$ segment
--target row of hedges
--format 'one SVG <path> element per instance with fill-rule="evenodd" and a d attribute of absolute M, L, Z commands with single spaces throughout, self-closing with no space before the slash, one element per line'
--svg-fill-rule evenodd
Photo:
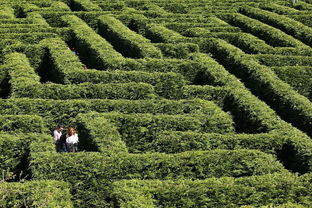
<path fill-rule="evenodd" d="M 0 183 L 0 193 L 1 197 L 0 206 L 3 207 L 36 207 L 59 208 L 71 208 L 74 206 L 72 205 L 70 192 L 68 183 L 58 181 L 48 180 L 43 180 L 41 181 L 34 181 L 22 183 Z"/>
<path fill-rule="evenodd" d="M 27 18 L 30 12 L 39 11 L 70 11 L 70 8 L 64 3 L 60 1 L 55 1 L 57 2 L 49 2 L 52 4 L 46 5 L 45 4 L 43 8 L 42 6 L 44 5 L 39 5 L 27 3 L 28 4 L 21 4 L 17 6 L 21 7 L 24 13 L 27 13 Z"/>
<path fill-rule="evenodd" d="M 207 31 L 203 31 L 202 29 L 191 29 L 188 31 L 188 35 L 195 37 L 212 38 L 210 37 L 220 38 L 225 40 L 231 44 L 239 48 L 245 52 L 245 53 L 258 54 L 268 54 L 285 55 L 290 56 L 288 55 L 299 56 L 311 56 L 312 54 L 312 50 L 309 48 L 305 48 L 283 47 L 273 47 L 269 45 L 264 41 L 254 36 L 249 33 L 211 33 Z"/>
<path fill-rule="evenodd" d="M 113 154 L 127 153 L 128 152 L 127 148 L 125 144 L 122 140 L 121 136 L 116 127 L 106 119 L 103 117 L 93 117 L 93 115 L 78 115 L 76 118 L 77 122 L 76 126 L 80 136 L 79 148 L 79 149 L 83 149 L 87 151 L 98 151 L 103 153 L 109 156 Z"/>
<path fill-rule="evenodd" d="M 25 43 L 34 44 L 35 44 L 44 39 L 49 38 L 54 38 L 58 37 L 58 35 L 54 33 L 45 33 L 35 32 L 32 32 L 28 33 L 21 33 L 23 34 L 17 33 L 10 33 L 0 34 L 0 39 L 13 39 L 21 41 Z"/>
<path fill-rule="evenodd" d="M 299 41 L 295 39 L 291 36 L 286 34 L 279 30 L 271 26 L 265 24 L 259 21 L 245 16 L 240 14 L 234 14 L 232 15 L 226 15 L 228 16 L 223 15 L 222 17 L 232 25 L 239 27 L 244 31 L 248 33 L 250 33 L 264 40 L 269 44 L 274 47 L 307 47 L 306 45 Z"/>
<path fill-rule="evenodd" d="M 276 55 L 262 54 L 258 54 L 253 56 L 255 58 L 259 61 L 260 64 L 268 66 L 281 66 L 279 67 L 288 66 L 311 66 L 312 64 L 312 57 L 306 56 L 294 56 L 290 55 L 286 56 L 282 55 Z"/>
<path fill-rule="evenodd" d="M 1 151 L 0 154 L 0 172 L 2 176 L 2 180 L 7 181 L 21 178 L 26 177 L 27 173 L 27 161 L 29 153 L 29 146 L 32 141 L 35 140 L 38 135 L 15 134 L 16 135 L 1 133 L 0 146 Z"/>
<path fill-rule="evenodd" d="M 301 23 L 285 16 L 280 15 L 270 12 L 261 10 L 261 9 L 246 6 L 240 8 L 239 12 L 243 13 L 243 14 L 253 18 L 255 18 L 263 22 L 271 25 L 300 40 L 304 43 L 310 46 L 312 46 L 312 28 L 308 27 Z"/>
<path fill-rule="evenodd" d="M 287 15 L 300 14 L 301 12 L 296 9 L 292 8 L 288 6 L 285 6 L 274 3 L 269 3 L 265 4 L 261 4 L 258 6 L 262 9 L 272 12 L 282 15 Z"/>
<path fill-rule="evenodd" d="M 111 44 L 100 36 L 83 21 L 79 18 L 75 16 L 71 15 L 66 15 L 61 18 L 71 29 L 74 35 L 73 40 L 75 48 L 80 52 L 80 56 L 89 58 L 84 60 L 85 63 L 93 68 L 101 69 L 105 69 L 120 63 L 116 60 L 122 60 L 123 56 L 115 50 Z"/>
<path fill-rule="evenodd" d="M 186 151 L 197 150 L 230 149 L 228 150 L 251 149 L 257 149 L 263 152 L 277 154 L 277 152 L 282 150 L 283 145 L 287 144 L 287 140 L 294 140 L 295 142 L 296 137 L 290 137 L 286 135 L 282 135 L 278 132 L 255 134 L 229 134 L 207 133 L 203 133 L 188 131 L 189 132 L 173 131 L 161 131 L 156 134 L 155 139 L 149 144 L 147 149 L 150 151 L 162 152 L 167 153 L 177 153 Z"/>
<path fill-rule="evenodd" d="M 312 167 L 309 165 L 311 158 L 311 143 L 308 136 L 294 128 L 289 124 L 281 120 L 274 111 L 263 102 L 259 100 L 238 81 L 237 78 L 227 72 L 220 64 L 219 67 L 212 67 L 206 72 L 210 74 L 204 79 L 211 79 L 215 83 L 224 84 L 229 87 L 224 88 L 218 93 L 218 89 L 212 89 L 218 94 L 223 95 L 223 110 L 230 111 L 235 123 L 235 128 L 236 132 L 253 133 L 261 133 L 274 132 L 280 135 L 285 135 L 286 131 L 290 138 L 296 138 L 285 143 L 284 147 L 282 147 L 281 152 L 285 152 L 285 156 L 280 156 L 283 160 L 288 169 L 304 173 L 309 171 Z M 224 54 L 217 53 L 218 49 L 214 48 L 208 47 L 212 42 L 216 41 L 212 39 L 208 42 L 208 46 L 203 44 L 201 46 L 201 50 L 214 53 L 217 57 L 224 57 Z M 194 54 L 193 60 L 199 61 L 205 65 L 209 61 L 211 66 L 210 57 L 204 54 Z M 237 61 L 231 61 L 231 70 L 233 67 L 232 63 L 240 63 Z M 239 72 L 242 72 L 243 67 L 238 67 Z M 229 46 L 224 41 L 218 40 L 218 41 Z M 289 157 L 289 151 L 293 153 L 291 157 Z M 221 62 L 226 63 L 223 58 L 222 58 Z M 291 149 L 296 150 L 294 151 L 290 150 Z"/>
<path fill-rule="evenodd" d="M 73 197 L 76 206 L 83 207 L 91 207 L 95 206 L 106 207 L 113 207 L 111 203 L 112 182 L 116 180 L 125 179 L 203 179 L 208 177 L 260 175 L 269 173 L 280 172 L 285 172 L 283 166 L 270 155 L 254 150 L 244 150 L 234 151 L 214 150 L 216 151 L 190 152 L 185 152 L 180 154 L 170 155 L 156 153 L 152 154 L 120 154 L 110 157 L 96 153 L 87 153 L 65 154 L 60 157 L 58 153 L 53 153 L 49 152 L 32 154 L 31 167 L 34 180 L 50 179 L 66 181 L 71 185 Z"/>
<path fill-rule="evenodd" d="M 39 116 L 35 115 L 1 115 L 0 118 L 0 131 L 9 132 L 19 132 L 30 133 L 35 132 L 40 133 L 44 132 L 45 128 L 43 119 Z"/>
<path fill-rule="evenodd" d="M 69 5 L 72 11 L 102 11 L 102 9 L 96 4 L 89 0 L 69 0 Z"/>
<path fill-rule="evenodd" d="M 309 98 L 311 101 L 312 95 L 311 97 L 312 77 L 312 67 L 304 66 L 288 66 L 284 67 L 270 67 L 280 79 L 284 81 L 290 85 L 297 91 L 302 95 Z"/>
<path fill-rule="evenodd" d="M 182 88 L 185 84 L 183 76 L 173 73 L 149 73 L 140 71 L 108 71 L 88 70 L 84 70 L 82 65 L 78 57 L 73 54 L 62 40 L 56 39 L 49 39 L 41 42 L 48 50 L 47 56 L 51 61 L 52 69 L 48 72 L 44 72 L 51 74 L 49 77 L 52 80 L 58 83 L 62 83 L 66 84 L 73 83 L 75 84 L 84 82 L 101 83 L 117 83 L 138 82 L 142 82 L 150 84 L 154 86 L 156 93 L 164 97 L 169 98 L 174 98 L 181 94 Z"/>
<path fill-rule="evenodd" d="M 118 20 L 111 16 L 105 15 L 107 16 L 100 16 L 98 23 L 98 33 L 111 43 L 118 52 L 122 53 L 125 57 L 140 58 L 144 58 L 148 57 L 155 58 L 163 58 L 160 50 L 156 48 L 151 44 L 149 40 L 134 32 L 124 25 Z"/>
<path fill-rule="evenodd" d="M 160 49 L 164 57 L 169 58 L 187 59 L 189 54 L 192 53 L 199 52 L 199 48 L 197 44 L 191 43 L 177 43 L 173 44 L 167 43 L 158 43 L 154 44 L 154 46 Z"/>
<path fill-rule="evenodd" d="M 280 131 L 273 131 L 269 133 L 253 134 L 227 134 L 205 133 L 191 132 L 165 131 L 156 133 L 155 139 L 148 144 L 145 151 L 152 151 L 170 153 L 175 153 L 187 151 L 201 150 L 224 149 L 234 150 L 237 149 L 256 149 L 268 153 L 274 154 L 284 165 L 287 168 L 299 171 L 304 173 L 310 171 L 312 167 L 309 163 L 312 156 L 310 152 L 312 145 L 310 138 L 294 134 L 294 132 L 285 133 Z"/>
<path fill-rule="evenodd" d="M 12 7 L 4 6 L 5 7 L 1 7 L 0 12 L 0 19 L 11 19 L 15 18 L 14 9 Z"/>
<path fill-rule="evenodd" d="M 171 181 L 149 180 L 124 180 L 113 183 L 113 191 L 115 206 L 124 208 L 137 207 L 144 207 L 148 208 L 161 207 L 225 207 L 229 206 L 238 207 L 262 206 L 269 207 L 301 207 L 307 207 L 312 203 L 311 198 L 311 174 L 300 176 L 288 174 L 274 174 L 270 175 L 246 177 L 237 179 L 232 178 L 208 179 L 202 181 L 198 180 L 194 181 L 190 180 Z"/>
<path fill-rule="evenodd" d="M 175 43 L 180 41 L 181 42 L 184 38 L 182 35 L 159 24 L 153 23 L 149 23 L 147 18 L 144 15 L 140 14 L 134 14 L 125 12 L 117 17 L 128 27 L 138 33 L 149 39 L 154 43 Z"/>
<path fill-rule="evenodd" d="M 227 68 L 238 77 L 242 79 L 247 87 L 251 89 L 254 93 L 267 102 L 281 117 L 295 126 L 311 135 L 312 109 L 309 100 L 295 92 L 290 86 L 279 79 L 271 70 L 264 66 L 259 64 L 256 60 L 245 54 L 239 49 L 229 44 L 222 40 L 212 40 L 207 42 L 206 47 L 207 52 L 211 52 L 220 61 L 222 61 Z"/>
<path fill-rule="evenodd" d="M 25 55 L 16 53 L 13 53 L 6 56 L 5 62 L 10 78 L 9 82 L 11 86 L 11 97 L 14 98 L 22 97 L 37 98 L 60 99 L 90 98 L 127 99 L 146 99 L 155 98 L 154 89 L 151 85 L 143 83 L 99 84 L 94 84 L 86 83 L 75 85 L 46 84 L 40 84 L 40 78 L 30 66 L 28 61 Z"/>
<path fill-rule="evenodd" d="M 124 113 L 141 113 L 164 114 L 168 114 L 172 115 L 179 114 L 203 114 L 211 112 L 216 106 L 207 101 L 198 99 L 186 100 L 168 100 L 164 99 L 158 100 L 84 100 L 66 100 L 65 102 L 61 100 L 54 100 L 34 99 L 24 98 L 22 99 L 6 99 L 0 100 L 0 114 L 9 114 L 13 115 L 26 114 L 33 114 L 42 116 L 47 124 L 47 126 L 53 127 L 59 123 L 63 123 L 67 125 L 71 122 L 71 118 L 75 118 L 80 113 L 87 113 L 92 111 L 99 112 L 103 112 L 116 111 Z"/>
<path fill-rule="evenodd" d="M 102 114 L 92 113 L 78 116 L 76 119 L 78 124 L 77 125 L 82 127 L 86 131 L 92 132 L 92 128 L 105 129 L 108 124 L 102 127 L 100 126 L 93 127 L 89 124 L 81 121 L 82 120 L 91 122 L 100 122 L 101 118 L 102 118 L 104 125 L 107 120 L 114 125 L 126 144 L 130 152 L 144 152 L 149 143 L 153 141 L 157 132 L 165 130 L 187 131 L 189 130 L 201 132 L 230 133 L 234 131 L 233 125 L 231 117 L 216 106 L 212 110 L 212 111 L 205 114 L 187 115 L 172 115 L 132 114 L 123 114 L 115 112 Z M 97 137 L 97 135 L 89 135 L 85 138 L 89 140 L 93 137 Z M 92 143 L 96 143 L 98 141 L 102 143 L 101 140 L 92 141 Z M 110 139 L 104 136 L 103 141 Z M 114 128 L 110 130 L 115 131 Z"/>
<path fill-rule="evenodd" d="M 308 15 L 294 15 L 288 16 L 288 17 L 300 22 L 309 27 L 312 27 L 312 15 L 310 14 L 306 14 Z"/>
<path fill-rule="evenodd" d="M 157 97 L 155 93 L 154 87 L 148 84 L 144 83 L 139 83 L 129 82 L 131 83 L 100 84 L 84 83 L 76 85 L 46 84 L 35 84 L 19 85 L 14 91 L 11 95 L 11 98 L 35 98 L 60 100 L 73 99 L 128 99 L 132 100 L 145 99 L 152 99 Z"/>
<path fill-rule="evenodd" d="M 210 59 L 209 65 L 204 65 L 197 61 L 188 60 L 170 59 L 115 59 L 115 65 L 110 65 L 111 69 L 120 69 L 128 71 L 132 71 L 134 68 L 136 71 L 155 72 L 174 72 L 182 74 L 189 82 L 196 83 L 196 79 L 201 76 L 201 73 L 208 71 L 208 68 L 215 67 L 219 69 L 220 65 L 217 65 L 213 59 Z M 82 66 L 77 57 L 72 54 L 65 45 L 63 41 L 53 39 L 53 40 L 50 39 L 54 46 L 45 42 L 41 42 L 48 47 L 54 67 L 56 68 L 56 73 L 53 74 L 59 74 L 56 79 L 60 80 L 62 77 L 66 77 L 61 81 L 65 83 L 70 83 L 70 79 L 80 79 L 83 81 L 97 82 L 97 80 L 82 77 L 85 76 L 103 76 L 101 75 L 109 72 L 103 72 L 92 70 L 82 70 Z M 171 79 L 168 79 L 168 83 L 167 81 L 160 85 L 165 86 L 172 86 Z M 180 83 L 178 85 L 179 75 L 175 81 L 179 89 Z M 210 84 L 206 82 L 203 82 L 199 84 Z M 73 70 L 76 74 L 70 75 Z M 172 88 L 177 88 L 174 84 Z M 155 86 L 157 91 L 159 91 L 157 86 Z M 162 88 L 162 93 L 166 92 Z M 74 64 L 70 64 L 69 60 L 70 61 Z M 63 68 L 62 65 L 67 66 Z M 101 67 L 99 64 L 97 68 Z M 148 81 L 148 83 L 153 84 Z M 180 47 L 184 47 L 184 45 Z"/>
<path fill-rule="evenodd" d="M 52 68 L 49 72 L 43 72 L 45 73 L 49 73 L 49 79 L 58 83 L 69 84 L 69 83 L 76 84 L 86 82 L 91 82 L 95 84 L 100 83 L 116 83 L 139 82 L 147 83 L 153 85 L 157 94 L 167 98 L 176 97 L 180 94 L 185 83 L 183 76 L 173 73 L 161 73 L 157 72 L 153 73 L 149 73 L 140 71 L 119 71 L 121 70 L 112 71 L 84 70 L 79 58 L 70 51 L 64 41 L 57 39 L 48 39 L 41 42 L 45 48 L 47 46 L 48 53 L 47 55 L 51 62 Z M 178 45 L 176 50 L 184 46 L 184 45 L 180 47 Z"/>

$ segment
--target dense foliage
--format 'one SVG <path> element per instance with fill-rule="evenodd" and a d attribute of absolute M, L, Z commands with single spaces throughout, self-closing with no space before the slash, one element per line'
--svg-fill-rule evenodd
<path fill-rule="evenodd" d="M 130 208 L 153 207 L 249 207 L 311 207 L 312 138 L 312 67 L 312 0 L 304 0 L 294 3 L 289 1 L 239 0 L 214 1 L 210 0 L 121 0 L 115 1 L 93 0 L 0 0 L 0 207 L 125 207 Z M 74 127 L 77 131 L 79 140 L 77 153 L 57 153 L 51 134 L 58 124 L 63 124 L 65 128 Z"/>

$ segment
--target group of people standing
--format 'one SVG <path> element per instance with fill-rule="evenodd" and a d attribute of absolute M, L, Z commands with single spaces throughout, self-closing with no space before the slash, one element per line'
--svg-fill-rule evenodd
<path fill-rule="evenodd" d="M 63 126 L 60 125 L 59 124 L 53 132 L 53 136 L 54 142 L 57 152 L 77 152 L 78 150 L 78 142 L 79 140 L 78 135 L 73 127 L 69 127 L 68 130 L 68 132 L 63 134 L 62 131 L 64 130 Z"/>

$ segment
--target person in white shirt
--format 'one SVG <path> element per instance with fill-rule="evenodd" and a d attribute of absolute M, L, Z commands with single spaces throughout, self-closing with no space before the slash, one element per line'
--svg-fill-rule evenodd
<path fill-rule="evenodd" d="M 75 130 L 74 128 L 70 127 L 69 129 L 68 127 L 68 132 L 66 136 L 66 143 L 68 152 L 77 152 L 78 150 L 78 148 L 77 148 L 79 140 L 78 135 Z"/>
<path fill-rule="evenodd" d="M 62 135 L 63 127 L 62 125 L 58 125 L 54 131 L 53 132 L 53 138 L 55 146 L 57 152 L 59 152 L 61 147 L 60 146 L 60 139 Z"/>

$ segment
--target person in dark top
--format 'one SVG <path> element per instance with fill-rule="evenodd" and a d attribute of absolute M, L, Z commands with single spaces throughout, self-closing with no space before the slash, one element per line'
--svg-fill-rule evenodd
<path fill-rule="evenodd" d="M 69 152 L 67 151 L 66 142 L 66 134 L 62 134 L 59 141 L 60 145 L 60 147 L 59 151 L 62 152 Z"/>

